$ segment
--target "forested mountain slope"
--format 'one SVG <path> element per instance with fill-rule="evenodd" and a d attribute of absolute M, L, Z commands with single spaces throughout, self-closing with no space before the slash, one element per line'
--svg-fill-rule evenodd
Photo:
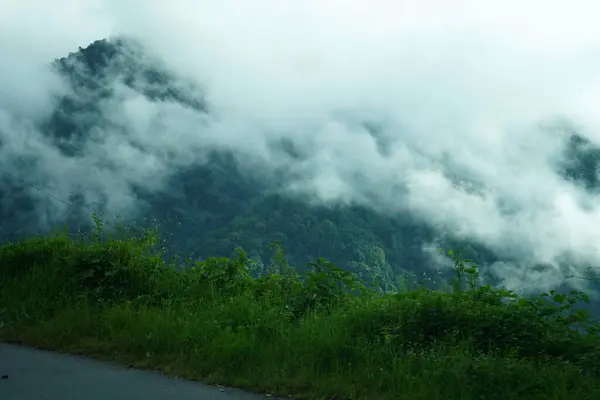
<path fill-rule="evenodd" d="M 431 267 L 436 247 L 465 249 L 463 256 L 485 266 L 499 260 L 510 261 L 519 254 L 497 254 L 485 245 L 454 236 L 453 232 L 429 224 L 418 216 L 407 213 L 388 213 L 352 204 L 316 204 L 281 190 L 286 179 L 286 171 L 251 170 L 228 151 L 206 150 L 193 161 L 172 170 L 166 178 L 168 182 L 153 189 L 132 183 L 129 188 L 139 201 L 134 213 L 123 217 L 145 225 L 154 220 L 160 224 L 168 252 L 203 258 L 210 256 L 229 256 L 236 247 L 242 246 L 254 260 L 266 262 L 273 254 L 272 243 L 277 240 L 284 246 L 290 263 L 300 268 L 317 257 L 325 257 L 341 267 L 379 277 L 386 287 L 407 271 L 422 277 L 437 274 Z M 117 132 L 144 155 L 143 141 L 137 141 L 125 122 L 115 117 L 127 90 L 142 94 L 149 103 L 176 103 L 201 116 L 212 112 L 201 88 L 169 72 L 168 68 L 146 54 L 141 46 L 127 38 L 98 41 L 54 62 L 53 66 L 63 78 L 70 90 L 57 98 L 55 111 L 48 118 L 36 123 L 58 152 L 76 163 L 92 150 L 91 144 L 111 139 L 104 133 Z M 37 212 L 39 202 L 56 201 L 9 177 L 3 175 L 0 179 L 2 191 L 0 237 L 7 239 L 49 229 Z M 565 137 L 565 152 L 557 171 L 576 185 L 584 185 L 590 192 L 598 189 L 598 178 L 595 172 L 600 158 L 600 151 L 574 132 Z M 42 188 L 71 204 L 60 217 L 71 226 L 82 225 L 83 217 L 94 209 L 111 214 L 101 195 L 92 200 L 87 192 L 68 193 Z M 23 165 L 35 165 L 35 159 L 22 159 Z M 97 165 L 98 170 L 111 169 L 114 165 Z M 290 148 L 290 157 L 300 157 Z"/>

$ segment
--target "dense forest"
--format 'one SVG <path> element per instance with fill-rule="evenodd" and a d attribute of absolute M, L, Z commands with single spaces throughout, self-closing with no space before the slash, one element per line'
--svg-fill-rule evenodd
<path fill-rule="evenodd" d="M 446 249 L 462 249 L 464 257 L 484 266 L 498 260 L 511 259 L 509 254 L 496 254 L 482 243 L 467 242 L 449 232 L 442 232 L 414 215 L 382 213 L 354 205 L 316 205 L 297 197 L 291 197 L 277 189 L 285 175 L 257 173 L 246 169 L 227 151 L 210 151 L 202 156 L 202 162 L 176 170 L 169 178 L 168 190 L 152 190 L 142 187 L 133 188 L 140 201 L 136 221 L 156 221 L 164 238 L 168 254 L 186 254 L 199 259 L 211 256 L 230 256 L 236 247 L 243 247 L 256 262 L 265 263 L 273 256 L 273 242 L 283 245 L 289 263 L 300 268 L 318 257 L 324 257 L 340 267 L 357 272 L 367 278 L 376 278 L 387 288 L 407 272 L 421 277 L 431 275 L 431 254 L 422 247 L 432 243 Z M 210 106 L 202 96 L 201 89 L 172 74 L 159 64 L 144 63 L 143 49 L 132 41 L 120 39 L 96 41 L 87 47 L 55 61 L 52 65 L 72 88 L 71 93 L 57 98 L 56 109 L 47 120 L 39 121 L 40 128 L 65 157 L 81 158 L 88 141 L 97 140 L 103 129 L 121 130 L 127 135 L 126 129 L 106 115 L 99 106 L 102 100 L 116 95 L 113 83 L 117 81 L 157 102 L 176 102 L 200 113 L 211 113 Z M 0 238 L 9 239 L 46 229 L 35 212 L 37 202 L 55 200 L 32 195 L 31 188 L 7 176 L 0 176 Z M 582 136 L 573 131 L 566 140 L 564 161 L 557 173 L 590 191 L 596 191 L 600 186 L 596 172 L 600 158 L 600 149 L 595 148 Z M 81 225 L 82 215 L 93 211 L 83 193 L 58 193 L 73 206 L 63 221 L 72 227 Z M 23 159 L 23 165 L 35 165 L 35 160 Z M 102 203 L 94 207 L 102 211 Z"/>

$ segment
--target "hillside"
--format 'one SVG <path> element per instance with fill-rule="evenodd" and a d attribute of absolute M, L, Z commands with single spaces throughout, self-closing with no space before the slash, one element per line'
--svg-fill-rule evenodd
<path fill-rule="evenodd" d="M 202 88 L 171 72 L 166 64 L 146 53 L 143 47 L 130 39 L 117 38 L 97 41 L 53 63 L 53 67 L 62 77 L 68 89 L 66 94 L 56 97 L 55 109 L 46 119 L 36 122 L 54 150 L 75 165 L 96 169 L 101 176 L 98 181 L 78 182 L 79 192 L 66 192 L 46 184 L 42 177 L 37 187 L 71 205 L 60 212 L 53 210 L 55 199 L 7 176 L 0 177 L 1 215 L 0 238 L 17 239 L 32 233 L 46 233 L 57 224 L 67 223 L 70 228 L 88 230 L 87 217 L 92 209 L 109 216 L 116 214 L 110 196 L 120 197 L 122 191 L 137 201 L 123 216 L 126 220 L 147 226 L 155 222 L 162 227 L 167 254 L 200 259 L 212 256 L 230 256 L 236 247 L 243 247 L 253 259 L 259 262 L 272 256 L 271 244 L 277 240 L 284 246 L 289 261 L 301 269 L 312 259 L 323 256 L 345 269 L 360 273 L 367 279 L 376 277 L 386 289 L 407 274 L 417 275 L 426 280 L 435 280 L 440 268 L 431 268 L 438 247 L 461 249 L 464 257 L 475 261 L 485 269 L 496 261 L 520 262 L 518 252 L 511 249 L 500 252 L 484 243 L 461 237 L 445 227 L 431 224 L 420 216 L 406 212 L 392 212 L 351 204 L 319 204 L 282 190 L 289 176 L 285 169 L 270 171 L 250 167 L 231 151 L 210 149 L 194 154 L 195 161 L 177 161 L 181 155 L 165 153 L 160 146 L 153 150 L 135 137 L 138 133 L 119 112 L 129 104 L 132 92 L 150 104 L 175 104 L 201 117 L 212 112 Z M 560 128 L 566 132 L 564 156 L 559 171 L 565 178 L 592 191 L 599 186 L 594 170 L 599 160 L 598 150 L 567 126 Z M 123 167 L 114 160 L 101 155 L 108 141 L 122 141 L 146 158 L 161 157 L 174 165 L 168 172 L 160 171 L 151 185 L 149 179 L 131 181 L 119 174 Z M 36 176 L 38 162 L 32 157 L 20 157 L 18 162 L 25 166 L 19 171 L 21 177 Z M 293 145 L 278 143 L 291 160 L 302 158 Z M 111 175 L 123 180 L 115 183 L 107 181 Z M 377 130 L 374 124 L 369 128 L 376 137 Z M 457 169 L 455 180 L 462 178 Z M 545 269 L 547 265 L 529 267 Z M 91 152 L 95 161 L 88 162 Z M 494 276 L 486 276 L 493 284 Z"/>

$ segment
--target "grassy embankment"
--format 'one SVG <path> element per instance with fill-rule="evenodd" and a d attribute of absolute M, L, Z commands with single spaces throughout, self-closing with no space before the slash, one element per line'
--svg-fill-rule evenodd
<path fill-rule="evenodd" d="M 475 286 L 476 269 L 456 258 L 457 281 L 450 292 L 415 289 L 393 294 L 375 294 L 351 276 L 322 259 L 313 265 L 313 272 L 301 275 L 292 272 L 277 252 L 269 272 L 253 278 L 249 272 L 254 266 L 242 252 L 231 258 L 210 259 L 180 271 L 173 265 L 166 265 L 155 251 L 157 232 L 147 231 L 142 235 L 122 233 L 111 235 L 102 232 L 102 224 L 97 220 L 97 230 L 87 238 L 76 238 L 60 232 L 47 237 L 36 237 L 0 247 L 0 340 L 94 356 L 207 382 L 308 399 L 600 399 L 600 338 L 597 325 L 591 324 L 583 313 L 571 310 L 571 303 L 584 296 L 577 292 L 565 297 L 554 293 L 530 299 L 520 298 L 510 291 Z M 574 323 L 587 327 L 589 335 L 568 328 Z"/>

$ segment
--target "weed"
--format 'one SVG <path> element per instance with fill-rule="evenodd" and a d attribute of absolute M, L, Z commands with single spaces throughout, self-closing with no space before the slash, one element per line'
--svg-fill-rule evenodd
<path fill-rule="evenodd" d="M 134 232 L 122 226 L 108 232 L 99 216 L 93 215 L 97 228 L 87 237 L 75 237 L 62 230 L 45 237 L 33 237 L 0 246 L 0 339 L 49 348 L 80 352 L 194 379 L 303 398 L 388 399 L 589 399 L 600 397 L 600 328 L 587 313 L 572 307 L 589 299 L 581 291 L 562 294 L 552 291 L 525 299 L 510 291 L 477 284 L 477 267 L 450 250 L 457 276 L 447 292 L 422 288 L 382 293 L 373 291 L 354 274 L 339 268 L 327 260 L 318 259 L 300 274 L 285 262 L 282 246 L 275 242 L 273 261 L 262 271 L 240 248 L 229 258 L 213 258 L 181 265 L 164 262 L 159 250 L 156 229 Z"/>

